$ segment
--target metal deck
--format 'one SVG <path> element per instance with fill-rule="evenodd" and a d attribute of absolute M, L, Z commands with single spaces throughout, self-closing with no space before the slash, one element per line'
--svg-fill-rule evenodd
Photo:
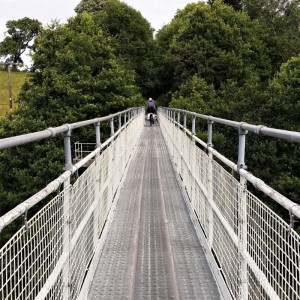
<path fill-rule="evenodd" d="M 159 126 L 150 127 L 146 124 L 134 156 L 131 161 L 124 184 L 122 188 L 112 223 L 106 239 L 93 282 L 90 289 L 88 299 L 92 300 L 105 299 L 152 299 L 221 299 L 217 285 L 208 264 L 203 248 L 200 243 L 192 223 L 163 138 Z"/>

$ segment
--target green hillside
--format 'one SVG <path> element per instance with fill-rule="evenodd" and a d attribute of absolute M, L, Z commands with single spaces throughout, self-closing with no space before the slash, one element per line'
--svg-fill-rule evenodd
<path fill-rule="evenodd" d="M 6 71 L 0 71 L 0 116 L 5 115 L 6 112 L 9 112 L 9 101 L 8 80 L 8 72 Z M 26 72 L 13 72 L 11 73 L 12 83 L 12 107 L 14 110 L 17 106 L 17 103 L 13 101 L 16 100 L 20 88 L 24 82 L 27 74 Z"/>

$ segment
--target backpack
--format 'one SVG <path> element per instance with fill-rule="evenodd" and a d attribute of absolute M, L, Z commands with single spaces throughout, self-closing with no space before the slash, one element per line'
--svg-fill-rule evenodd
<path fill-rule="evenodd" d="M 153 109 L 154 107 L 154 102 L 153 101 L 149 101 L 148 104 L 148 108 Z"/>

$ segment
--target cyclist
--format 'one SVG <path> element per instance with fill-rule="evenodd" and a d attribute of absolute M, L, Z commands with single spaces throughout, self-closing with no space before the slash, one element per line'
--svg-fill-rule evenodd
<path fill-rule="evenodd" d="M 154 119 L 153 114 L 157 113 L 156 112 L 156 107 L 153 99 L 151 98 L 150 97 L 147 104 L 146 113 L 149 114 L 150 124 L 151 127 L 151 124 L 154 124 Z"/>

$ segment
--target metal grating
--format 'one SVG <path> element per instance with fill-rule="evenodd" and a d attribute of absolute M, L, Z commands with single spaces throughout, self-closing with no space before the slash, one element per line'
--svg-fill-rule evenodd
<path fill-rule="evenodd" d="M 159 127 L 155 126 L 150 127 L 146 126 L 129 169 L 121 192 L 111 228 L 104 246 L 89 294 L 88 299 L 156 299 L 221 299 L 219 291 L 210 269 L 204 252 L 191 221 L 164 142 Z"/>

